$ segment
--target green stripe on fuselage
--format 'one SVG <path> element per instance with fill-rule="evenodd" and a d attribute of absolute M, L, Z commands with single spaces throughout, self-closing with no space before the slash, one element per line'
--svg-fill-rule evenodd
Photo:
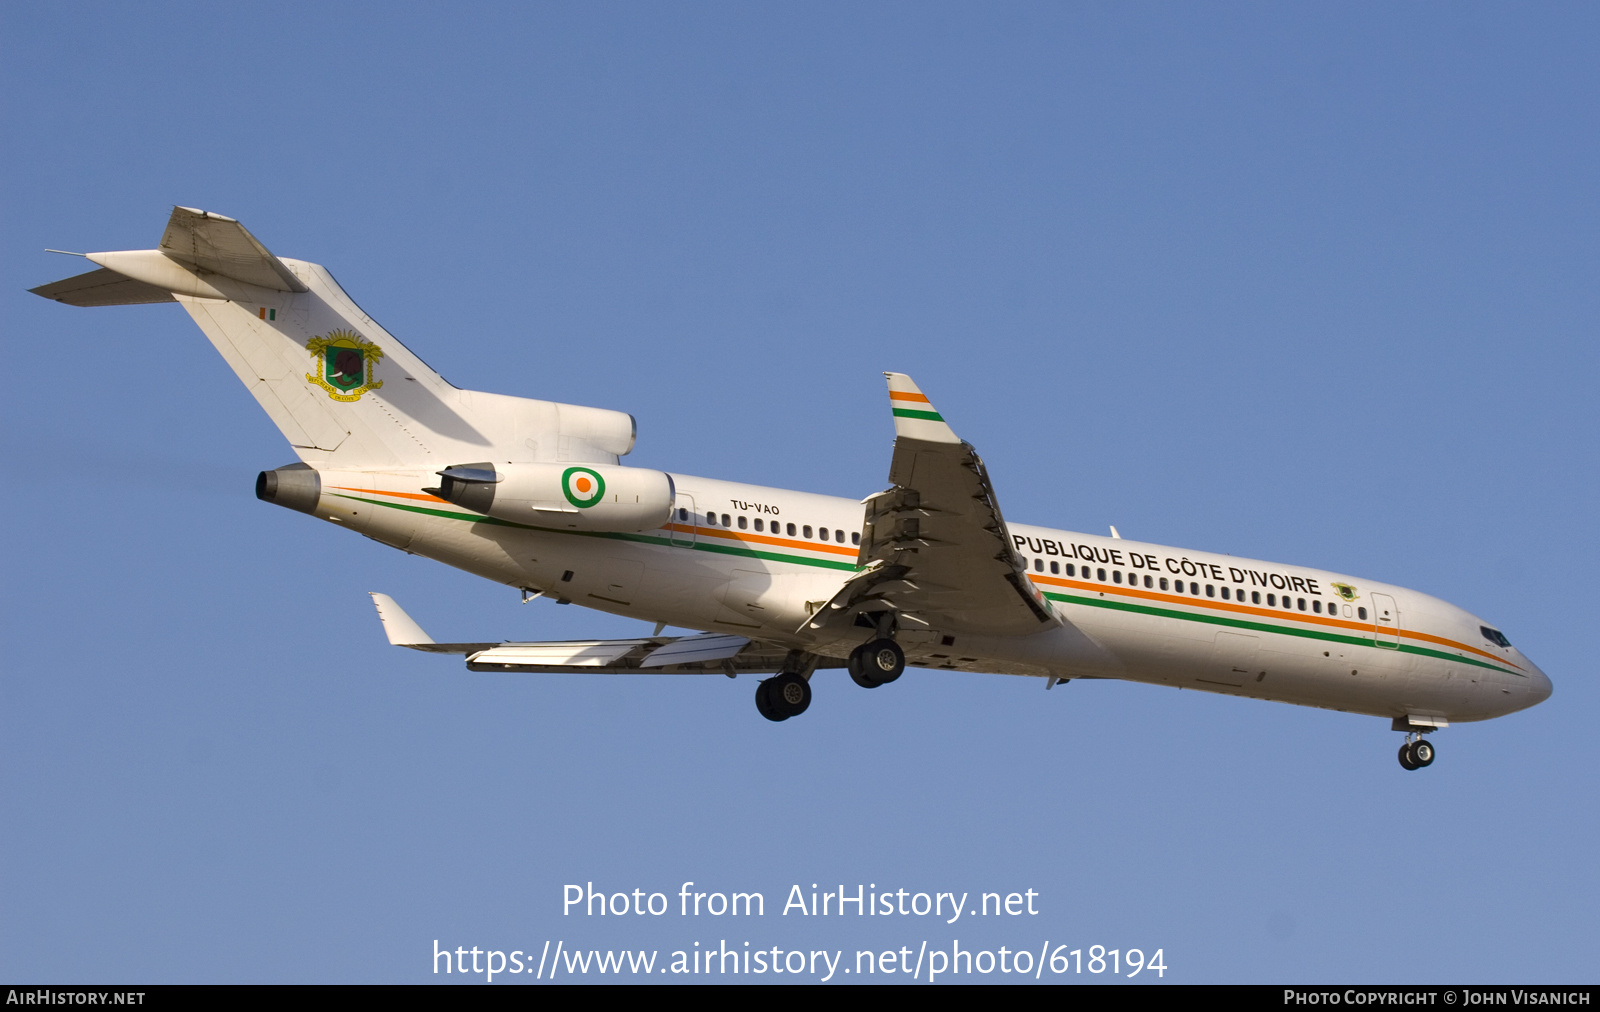
<path fill-rule="evenodd" d="M 588 532 L 553 529 L 513 522 L 478 514 L 470 514 L 371 499 L 359 496 L 332 493 L 338 497 L 404 511 L 474 523 L 482 523 L 544 533 L 617 540 L 679 548 L 691 548 L 701 551 L 847 571 L 855 571 L 858 567 L 853 563 L 824 559 L 818 559 L 728 545 L 697 542 L 691 544 L 676 542 L 660 536 L 612 532 Z"/>
<path fill-rule="evenodd" d="M 1310 628 L 1288 626 L 1252 621 L 1216 614 L 1188 612 L 1116 600 L 1080 597 L 1046 591 L 1046 597 L 1055 601 L 1237 628 L 1382 649 L 1396 649 L 1401 652 L 1465 663 L 1509 674 L 1517 673 L 1487 662 L 1434 649 L 1401 643 L 1397 646 L 1380 646 L 1374 637 L 1359 637 Z"/>
<path fill-rule="evenodd" d="M 1285 635 L 1381 649 L 1397 649 L 1402 652 L 1469 664 L 1508 674 L 1521 674 L 1483 661 L 1428 648 L 1402 643 L 1397 647 L 1379 646 L 1375 638 L 1352 636 L 1315 629 L 1252 621 L 1221 615 L 1190 612 L 1103 598 L 1083 597 L 1046 591 L 1043 596 L 1052 601 Z M 404 511 L 473 523 L 483 523 L 545 533 L 618 540 L 669 547 L 686 548 L 721 554 L 852 572 L 858 568 L 855 564 L 697 541 L 692 544 L 677 543 L 661 536 L 622 533 L 566 531 L 516 523 L 486 516 L 376 500 L 360 496 L 332 493 L 338 497 Z"/>

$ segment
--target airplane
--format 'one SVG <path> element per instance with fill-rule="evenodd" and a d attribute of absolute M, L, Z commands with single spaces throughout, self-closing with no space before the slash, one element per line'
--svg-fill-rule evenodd
<path fill-rule="evenodd" d="M 291 444 L 299 460 L 258 474 L 256 497 L 520 590 L 525 601 L 539 596 L 655 623 L 655 635 L 627 639 L 550 642 L 434 642 L 387 594 L 371 594 L 389 643 L 419 651 L 463 655 L 471 671 L 759 675 L 754 700 L 762 717 L 781 722 L 808 710 L 815 671 L 842 668 L 863 689 L 889 685 L 909 667 L 1041 678 L 1048 690 L 1073 679 L 1119 679 L 1385 717 L 1404 737 L 1398 760 L 1407 771 L 1430 766 L 1437 753 L 1425 736 L 1454 722 L 1482 721 L 1534 706 L 1551 696 L 1551 680 L 1491 624 L 1443 600 L 1402 587 L 1320 570 L 1131 541 L 1006 522 L 984 463 L 906 373 L 885 372 L 895 435 L 886 489 L 855 500 L 622 465 L 637 439 L 634 418 L 622 412 L 453 387 L 357 306 L 322 265 L 274 256 L 234 218 L 175 206 L 157 249 L 84 254 L 98 269 L 30 290 L 74 307 L 176 302 L 186 310 Z M 666 627 L 700 631 L 688 636 L 661 636 Z"/>

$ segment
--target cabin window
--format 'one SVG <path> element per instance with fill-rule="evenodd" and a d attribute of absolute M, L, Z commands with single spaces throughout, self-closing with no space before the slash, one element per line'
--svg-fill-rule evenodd
<path fill-rule="evenodd" d="M 804 537 L 808 539 L 813 538 L 813 530 L 811 526 L 805 525 L 802 529 Z"/>
<path fill-rule="evenodd" d="M 1259 591 L 1251 591 L 1251 603 L 1259 605 L 1261 602 L 1261 596 Z"/>
<path fill-rule="evenodd" d="M 1103 569 L 1097 569 L 1097 579 L 1102 582 L 1107 580 L 1106 571 Z"/>
<path fill-rule="evenodd" d="M 1076 575 L 1076 566 L 1072 563 L 1068 563 L 1066 566 L 1066 576 L 1072 577 Z"/>
<path fill-rule="evenodd" d="M 1205 587 L 1206 596 L 1211 597 L 1215 597 L 1215 589 L 1214 585 L 1208 584 Z"/>
<path fill-rule="evenodd" d="M 1312 600 L 1312 607 L 1314 612 L 1320 614 L 1322 611 L 1322 604 L 1320 600 Z"/>
<path fill-rule="evenodd" d="M 1120 585 L 1123 581 L 1123 575 L 1121 571 L 1117 571 L 1113 570 L 1112 575 L 1113 581 Z"/>
<path fill-rule="evenodd" d="M 786 529 L 788 535 L 792 537 L 796 535 L 796 525 L 792 523 L 788 523 Z"/>
<path fill-rule="evenodd" d="M 1267 604 L 1272 607 L 1276 607 L 1277 602 L 1274 594 L 1269 593 L 1267 596 Z"/>
<path fill-rule="evenodd" d="M 754 529 L 758 532 L 764 531 L 764 521 L 760 518 L 756 518 L 754 521 Z"/>
<path fill-rule="evenodd" d="M 737 519 L 737 525 L 739 529 L 747 529 L 748 521 L 745 515 L 740 515 Z"/>
<path fill-rule="evenodd" d="M 1169 589 L 1169 581 L 1164 577 L 1159 580 L 1159 590 L 1165 591 Z"/>
<path fill-rule="evenodd" d="M 1297 604 L 1298 610 L 1302 611 L 1302 612 L 1306 610 L 1306 600 L 1302 598 L 1297 599 Z"/>
<path fill-rule="evenodd" d="M 1225 586 L 1221 588 L 1221 597 L 1225 600 L 1229 599 L 1230 591 L 1228 587 Z"/>
<path fill-rule="evenodd" d="M 842 544 L 845 540 L 845 532 L 841 529 L 835 529 L 835 542 Z"/>
<path fill-rule="evenodd" d="M 1034 570 L 1038 572 L 1043 572 L 1044 566 L 1043 560 L 1039 558 L 1035 558 L 1033 561 Z"/>
<path fill-rule="evenodd" d="M 721 524 L 725 527 L 731 527 L 731 519 L 729 514 L 721 514 Z"/>
<path fill-rule="evenodd" d="M 1358 618 L 1364 621 L 1368 618 L 1367 610 L 1364 606 L 1357 609 Z"/>
<path fill-rule="evenodd" d="M 1050 563 L 1050 572 L 1053 574 L 1059 574 L 1060 570 L 1060 562 L 1052 560 Z"/>
<path fill-rule="evenodd" d="M 860 546 L 861 541 L 861 534 L 858 532 L 852 532 L 851 539 L 852 537 L 852 544 Z"/>
<path fill-rule="evenodd" d="M 1144 586 L 1147 588 L 1153 588 L 1153 578 L 1147 575 L 1144 578 Z"/>
<path fill-rule="evenodd" d="M 677 511 L 679 521 L 684 522 L 688 520 L 688 511 L 684 508 L 679 508 Z"/>

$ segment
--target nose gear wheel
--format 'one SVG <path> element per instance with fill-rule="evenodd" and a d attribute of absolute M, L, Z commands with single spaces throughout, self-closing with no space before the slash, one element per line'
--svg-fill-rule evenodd
<path fill-rule="evenodd" d="M 1408 771 L 1423 768 L 1432 764 L 1436 756 L 1436 751 L 1433 745 L 1425 740 L 1419 734 L 1413 741 L 1408 734 L 1408 740 L 1401 746 L 1398 757 L 1400 765 Z"/>

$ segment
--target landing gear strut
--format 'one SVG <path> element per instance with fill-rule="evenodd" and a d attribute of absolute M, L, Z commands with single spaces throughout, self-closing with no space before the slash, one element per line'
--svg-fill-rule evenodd
<path fill-rule="evenodd" d="M 887 638 L 878 638 L 854 649 L 848 658 L 847 667 L 852 680 L 858 685 L 865 688 L 874 688 L 893 681 L 899 678 L 905 667 L 905 655 L 896 642 Z"/>
<path fill-rule="evenodd" d="M 1421 732 L 1407 733 L 1407 740 L 1400 748 L 1398 757 L 1400 765 L 1407 770 L 1414 770 L 1431 765 L 1435 758 L 1435 748 L 1421 737 Z"/>
<path fill-rule="evenodd" d="M 755 698 L 757 708 L 763 717 L 774 722 L 782 721 L 805 712 L 809 705 L 812 693 L 807 679 L 794 672 L 783 672 L 772 678 L 761 681 L 757 684 Z"/>

